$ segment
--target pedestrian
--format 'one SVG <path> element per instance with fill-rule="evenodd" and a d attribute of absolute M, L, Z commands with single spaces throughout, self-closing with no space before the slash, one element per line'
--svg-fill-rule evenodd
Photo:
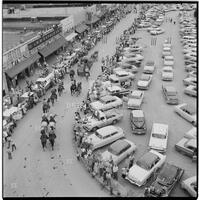
<path fill-rule="evenodd" d="M 77 149 L 76 157 L 79 162 L 80 159 L 80 154 L 78 150 Z"/>
<path fill-rule="evenodd" d="M 127 167 L 123 167 L 125 168 L 122 168 L 122 174 L 121 175 L 123 179 L 125 179 L 127 175 L 128 171 Z"/>
<path fill-rule="evenodd" d="M 52 149 L 53 151 L 54 149 L 54 142 L 56 138 L 56 137 L 53 127 L 50 127 L 49 138 L 48 138 L 50 142 Z"/>
<path fill-rule="evenodd" d="M 129 163 L 129 168 L 128 166 L 129 169 L 133 166 L 134 162 L 134 158 L 135 160 L 134 156 L 132 156 Z"/>
<path fill-rule="evenodd" d="M 12 152 L 10 148 L 7 150 L 8 156 L 9 161 L 11 158 L 12 160 Z"/>
<path fill-rule="evenodd" d="M 111 186 L 111 173 L 109 172 L 107 172 L 106 175 L 107 186 Z"/>
<path fill-rule="evenodd" d="M 114 163 L 113 170 L 113 178 L 116 180 L 118 180 L 118 166 L 115 164 Z"/>
<path fill-rule="evenodd" d="M 12 153 L 15 149 L 16 151 L 16 143 L 12 140 L 11 139 L 11 143 Z"/>
<path fill-rule="evenodd" d="M 11 145 L 11 139 L 12 141 L 11 136 L 12 135 L 8 135 L 7 138 L 8 145 L 7 149 L 9 149 Z"/>

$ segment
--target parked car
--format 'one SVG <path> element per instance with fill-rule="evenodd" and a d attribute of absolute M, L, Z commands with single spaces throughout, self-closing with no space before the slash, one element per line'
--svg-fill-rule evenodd
<path fill-rule="evenodd" d="M 197 132 L 196 127 L 192 127 L 189 131 L 185 133 L 184 137 L 188 138 L 189 139 L 196 139 L 197 135 L 196 136 Z"/>
<path fill-rule="evenodd" d="M 193 70 L 188 73 L 188 77 L 196 77 L 197 76 L 197 72 L 194 70 Z"/>
<path fill-rule="evenodd" d="M 129 80 L 133 80 L 135 78 L 135 74 L 128 72 L 124 70 L 119 70 L 121 71 L 116 71 L 115 74 L 112 74 L 108 77 L 111 79 L 113 77 L 117 77 L 120 81 L 121 82 L 131 79 Z"/>
<path fill-rule="evenodd" d="M 191 85 L 196 86 L 197 84 L 197 78 L 195 77 L 188 77 L 184 79 L 183 78 L 183 82 L 185 86 Z"/>
<path fill-rule="evenodd" d="M 169 43 L 164 43 L 163 46 L 163 48 L 167 47 L 172 48 L 172 45 Z"/>
<path fill-rule="evenodd" d="M 122 87 L 116 85 L 112 85 L 110 86 L 109 86 L 106 88 L 107 92 L 111 95 L 116 96 L 120 98 L 123 98 L 123 96 L 127 96 L 130 92 L 130 90 L 122 88 Z M 129 85 L 133 85 L 132 84 L 130 81 L 131 84 Z"/>
<path fill-rule="evenodd" d="M 110 110 L 105 112 L 98 111 L 96 116 L 91 116 L 87 117 L 84 119 L 82 120 L 86 122 L 82 127 L 88 131 L 95 131 L 100 128 L 111 124 L 115 124 L 123 118 L 123 114 L 117 110 L 115 109 Z"/>
<path fill-rule="evenodd" d="M 138 159 L 134 165 L 130 168 L 128 173 L 126 177 L 127 180 L 136 185 L 140 187 L 140 186 L 145 185 L 150 178 L 153 174 L 156 171 L 160 168 L 161 168 L 165 161 L 166 157 L 166 155 L 164 155 L 154 150 L 150 150 L 149 152 L 145 153 L 142 157 Z"/>
<path fill-rule="evenodd" d="M 197 197 L 198 190 L 197 183 L 197 177 L 195 176 L 191 177 L 190 177 L 186 179 L 181 182 L 181 188 L 187 191 L 190 195 L 190 196 L 195 197 Z"/>
<path fill-rule="evenodd" d="M 152 75 L 144 74 L 143 73 L 137 83 L 137 88 L 140 89 L 148 89 L 151 83 L 152 79 Z"/>
<path fill-rule="evenodd" d="M 118 71 L 124 70 L 128 72 L 135 73 L 139 72 L 138 71 L 138 68 L 136 66 L 127 64 L 125 67 L 125 65 L 121 67 L 118 67 L 113 69 L 113 73 L 116 73 Z"/>
<path fill-rule="evenodd" d="M 143 110 L 132 110 L 130 114 L 130 120 L 132 131 L 132 133 L 137 134 L 146 134 L 147 130 L 146 126 L 145 117 Z"/>
<path fill-rule="evenodd" d="M 170 66 L 165 66 L 164 68 L 163 66 L 162 73 L 162 80 L 167 81 L 172 81 L 174 77 L 173 68 Z"/>
<path fill-rule="evenodd" d="M 182 103 L 182 104 L 175 106 L 175 112 L 181 116 L 183 118 L 190 122 L 195 126 L 196 126 L 196 109 L 186 103 Z"/>
<path fill-rule="evenodd" d="M 153 61 L 147 61 L 144 67 L 143 72 L 144 73 L 149 74 L 153 74 L 153 73 L 155 70 L 155 62 Z"/>
<path fill-rule="evenodd" d="M 175 149 L 183 154 L 188 156 L 192 158 L 193 158 L 193 157 L 195 153 L 196 151 L 197 153 L 197 141 L 195 137 L 195 139 L 191 139 L 184 137 L 176 144 L 175 145 Z"/>
<path fill-rule="evenodd" d="M 144 92 L 143 91 L 135 90 L 133 91 L 129 94 L 129 98 L 127 104 L 128 108 L 131 109 L 140 109 L 143 102 L 144 94 Z"/>
<path fill-rule="evenodd" d="M 107 150 L 102 153 L 101 152 L 101 157 L 103 161 L 108 161 L 111 156 L 115 164 L 117 164 L 117 165 L 129 155 L 134 153 L 135 152 L 137 147 L 136 146 L 133 142 L 126 139 L 120 139 L 118 140 L 109 146 Z"/>
<path fill-rule="evenodd" d="M 196 72 L 197 71 L 197 67 L 196 63 L 191 63 L 193 64 L 189 64 L 185 65 L 185 71 L 188 72 L 195 71 Z"/>
<path fill-rule="evenodd" d="M 177 89 L 176 91 L 175 87 L 168 85 L 162 85 L 162 88 L 163 94 L 167 104 L 174 104 L 174 105 L 178 104 L 178 100 Z"/>
<path fill-rule="evenodd" d="M 98 148 L 102 147 L 111 143 L 121 138 L 125 137 L 124 133 L 122 129 L 122 128 L 115 126 L 110 125 L 105 127 L 104 127 L 97 130 L 92 134 L 87 137 L 86 141 L 90 142 L 91 140 L 92 142 L 92 150 L 94 150 Z"/>
<path fill-rule="evenodd" d="M 119 107 L 123 105 L 123 101 L 119 98 L 115 96 L 107 95 L 102 97 L 98 100 L 100 101 L 97 101 L 90 103 L 91 110 L 96 111 L 94 110 L 99 110 L 103 111 L 108 110 L 110 109 Z"/>
<path fill-rule="evenodd" d="M 165 56 L 164 59 L 164 66 L 174 66 L 174 58 L 171 54 L 170 56 Z"/>
<path fill-rule="evenodd" d="M 184 172 L 184 169 L 181 168 L 169 163 L 165 163 L 161 171 L 158 175 L 156 179 L 146 190 L 147 191 L 145 194 L 146 197 L 168 197 L 175 186 L 181 178 Z"/>
<path fill-rule="evenodd" d="M 193 85 L 191 85 L 187 86 L 184 90 L 184 93 L 190 96 L 196 97 L 197 95 L 197 87 Z"/>
<path fill-rule="evenodd" d="M 163 50 L 162 54 L 164 58 L 164 56 L 170 56 L 171 54 L 171 48 L 169 47 L 164 47 Z"/>

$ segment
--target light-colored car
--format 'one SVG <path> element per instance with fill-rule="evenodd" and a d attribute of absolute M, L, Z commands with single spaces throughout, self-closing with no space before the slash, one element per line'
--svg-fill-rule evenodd
<path fill-rule="evenodd" d="M 163 48 L 167 47 L 172 48 L 172 45 L 169 43 L 164 43 L 163 46 Z"/>
<path fill-rule="evenodd" d="M 197 87 L 193 85 L 191 85 L 187 86 L 184 90 L 184 93 L 190 96 L 196 97 L 197 95 Z"/>
<path fill-rule="evenodd" d="M 194 70 L 193 70 L 188 73 L 188 77 L 196 77 L 197 76 L 197 72 Z"/>
<path fill-rule="evenodd" d="M 135 45 L 131 45 L 130 48 L 131 51 L 143 51 L 143 47 L 139 46 L 141 45 L 133 44 Z"/>
<path fill-rule="evenodd" d="M 170 56 L 165 56 L 164 59 L 164 66 L 174 66 L 174 58 L 171 54 Z"/>
<path fill-rule="evenodd" d="M 171 48 L 169 47 L 164 47 L 162 53 L 163 56 L 170 56 L 171 54 Z"/>
<path fill-rule="evenodd" d="M 188 77 L 184 79 L 183 78 L 183 82 L 185 86 L 191 85 L 196 86 L 197 84 L 197 78 L 195 77 Z"/>
<path fill-rule="evenodd" d="M 146 134 L 147 129 L 146 127 L 145 116 L 143 110 L 132 110 L 130 114 L 130 120 L 132 131 L 135 134 Z"/>
<path fill-rule="evenodd" d="M 175 149 L 183 154 L 188 156 L 192 158 L 193 158 L 195 150 L 196 152 L 197 150 L 197 142 L 195 137 L 195 139 L 191 139 L 184 137 L 176 144 L 175 145 Z"/>
<path fill-rule="evenodd" d="M 149 142 L 149 147 L 152 149 L 156 150 L 160 152 L 166 152 L 167 147 L 168 135 L 168 125 L 166 124 L 157 123 L 153 123 L 151 134 Z"/>
<path fill-rule="evenodd" d="M 197 67 L 196 63 L 190 63 L 192 64 L 185 65 L 185 71 L 188 72 L 195 71 L 196 73 Z"/>
<path fill-rule="evenodd" d="M 123 118 L 123 114 L 117 110 L 115 109 L 110 110 L 105 112 L 98 111 L 97 113 L 97 116 L 90 116 L 83 119 L 83 120 L 87 123 L 83 125 L 84 129 L 86 129 L 88 131 L 95 131 L 100 128 L 111 124 L 115 124 Z"/>
<path fill-rule="evenodd" d="M 102 153 L 101 152 L 101 157 L 103 161 L 108 161 L 112 156 L 114 163 L 118 164 L 123 160 L 129 155 L 134 153 L 136 150 L 136 146 L 133 142 L 126 139 L 120 139 L 118 140 L 109 146 L 107 150 Z"/>
<path fill-rule="evenodd" d="M 131 79 L 129 80 L 133 80 L 135 78 L 135 74 L 128 72 L 124 70 L 119 70 L 121 71 L 116 71 L 115 74 L 111 74 L 109 77 L 110 80 L 112 77 L 117 77 L 120 81 L 121 82 Z"/>
<path fill-rule="evenodd" d="M 137 83 L 137 88 L 140 89 L 148 89 L 151 83 L 152 79 L 152 75 L 144 74 L 143 73 Z"/>
<path fill-rule="evenodd" d="M 175 112 L 183 118 L 190 122 L 191 123 L 192 123 L 195 127 L 197 122 L 196 119 L 196 108 L 192 107 L 193 106 L 186 104 L 188 103 L 182 103 L 182 104 L 175 106 Z"/>
<path fill-rule="evenodd" d="M 140 186 L 145 185 L 153 173 L 160 168 L 161 168 L 165 161 L 166 157 L 166 155 L 164 155 L 154 150 L 150 150 L 150 151 L 146 153 L 139 159 L 136 162 L 129 170 L 128 175 L 127 173 L 126 179 L 130 181 L 131 183 L 136 185 L 140 187 Z"/>
<path fill-rule="evenodd" d="M 198 190 L 197 189 L 197 177 L 195 176 L 188 178 L 182 181 L 181 184 L 181 188 L 187 191 L 190 195 L 190 196 L 195 197 L 197 197 Z"/>
<path fill-rule="evenodd" d="M 94 150 L 98 148 L 102 147 L 111 143 L 121 138 L 124 138 L 125 136 L 123 131 L 122 128 L 115 126 L 110 125 L 99 129 L 95 131 L 96 132 L 92 134 L 87 137 L 86 141 L 90 142 L 91 140 L 92 145 L 92 149 Z"/>
<path fill-rule="evenodd" d="M 128 95 L 130 92 L 130 90 L 122 88 L 122 87 L 115 85 L 110 85 L 112 86 L 108 86 L 106 89 L 108 93 L 108 94 L 116 96 L 120 98 L 123 98 L 123 96 L 128 96 Z"/>
<path fill-rule="evenodd" d="M 165 32 L 165 30 L 161 28 L 157 28 L 150 31 L 151 36 L 152 35 L 157 35 L 161 34 Z"/>
<path fill-rule="evenodd" d="M 128 108 L 131 109 L 140 109 L 143 102 L 144 95 L 144 91 L 135 90 L 130 93 L 129 98 L 127 104 Z"/>
<path fill-rule="evenodd" d="M 178 100 L 177 89 L 176 91 L 175 87 L 168 85 L 164 86 L 166 85 L 162 85 L 162 88 L 163 94 L 165 98 L 167 104 L 172 104 L 176 105 L 178 104 Z"/>
<path fill-rule="evenodd" d="M 136 66 L 132 65 L 126 65 L 128 66 L 124 66 L 118 67 L 113 69 L 113 73 L 116 73 L 118 71 L 124 70 L 128 72 L 135 73 L 139 72 L 138 71 L 138 68 Z"/>
<path fill-rule="evenodd" d="M 166 66 L 162 68 L 162 72 L 161 77 L 162 75 L 162 80 L 167 81 L 172 81 L 174 77 L 173 68 L 170 66 Z"/>
<path fill-rule="evenodd" d="M 143 72 L 144 73 L 149 74 L 153 74 L 153 73 L 155 70 L 155 62 L 153 61 L 147 61 L 144 67 Z"/>
<path fill-rule="evenodd" d="M 191 139 L 196 139 L 197 135 L 195 134 L 197 134 L 197 130 L 196 127 L 192 127 L 189 131 L 185 133 L 184 137 Z"/>
<path fill-rule="evenodd" d="M 108 110 L 110 109 L 119 107 L 123 105 L 123 101 L 119 98 L 115 96 L 107 95 L 102 97 L 98 100 L 100 101 L 97 101 L 90 103 L 91 110 L 96 111 L 94 110 L 99 110 L 103 111 Z"/>
<path fill-rule="evenodd" d="M 51 83 L 54 78 L 54 72 L 51 72 L 48 76 L 44 78 L 40 78 L 36 80 L 36 84 L 44 86 L 44 87 L 46 90 L 50 87 Z"/>

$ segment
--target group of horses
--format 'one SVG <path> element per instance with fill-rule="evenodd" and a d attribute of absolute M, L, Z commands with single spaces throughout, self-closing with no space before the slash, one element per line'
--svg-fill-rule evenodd
<path fill-rule="evenodd" d="M 82 88 L 81 82 L 76 83 L 78 84 L 72 83 L 70 87 L 71 95 L 73 96 L 75 93 L 77 97 L 78 96 L 81 94 Z"/>

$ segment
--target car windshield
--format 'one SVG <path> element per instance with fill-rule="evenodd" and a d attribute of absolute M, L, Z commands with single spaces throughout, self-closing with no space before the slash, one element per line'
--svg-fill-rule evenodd
<path fill-rule="evenodd" d="M 146 80 L 146 81 L 150 79 L 150 77 L 148 76 L 141 76 L 140 80 Z"/>
<path fill-rule="evenodd" d="M 164 72 L 172 72 L 172 70 L 170 69 L 163 69 Z"/>
<path fill-rule="evenodd" d="M 158 134 L 159 133 L 154 133 L 153 132 L 152 137 L 160 139 L 166 139 L 166 135 Z"/>
<path fill-rule="evenodd" d="M 170 59 L 170 57 L 166 57 L 165 60 L 168 61 L 173 61 L 173 60 L 172 56 Z"/>
<path fill-rule="evenodd" d="M 176 96 L 176 92 L 174 91 L 167 91 L 167 94 L 170 96 Z"/>
<path fill-rule="evenodd" d="M 154 64 L 154 62 L 153 61 L 149 61 L 145 64 L 148 66 L 153 66 Z"/>
<path fill-rule="evenodd" d="M 96 130 L 95 134 L 98 138 L 102 139 L 102 137 Z"/>
<path fill-rule="evenodd" d="M 135 122 L 144 122 L 144 118 L 142 117 L 134 117 L 133 120 Z"/>

